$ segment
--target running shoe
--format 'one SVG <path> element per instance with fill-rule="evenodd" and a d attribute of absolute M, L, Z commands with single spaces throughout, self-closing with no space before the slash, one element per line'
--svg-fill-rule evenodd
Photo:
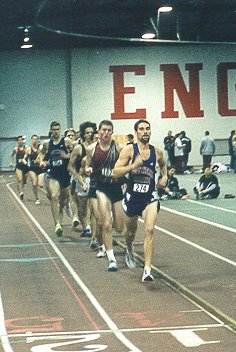
<path fill-rule="evenodd" d="M 63 234 L 63 230 L 60 224 L 57 224 L 55 227 L 55 234 L 59 237 L 61 237 Z"/>
<path fill-rule="evenodd" d="M 97 255 L 97 258 L 102 258 L 106 256 L 106 253 L 105 246 L 103 245 L 99 247 Z"/>
<path fill-rule="evenodd" d="M 151 274 L 150 270 L 146 270 L 146 268 L 143 273 L 142 280 L 142 282 L 152 282 L 154 279 L 153 275 Z"/>
<path fill-rule="evenodd" d="M 89 228 L 85 228 L 85 230 L 84 228 L 81 234 L 80 237 L 91 237 L 91 232 Z"/>
<path fill-rule="evenodd" d="M 97 249 L 97 241 L 95 240 L 91 240 L 90 245 L 90 249 L 95 250 Z"/>
<path fill-rule="evenodd" d="M 164 201 L 169 199 L 168 195 L 163 195 L 162 197 L 161 195 L 161 200 L 165 200 Z"/>
<path fill-rule="evenodd" d="M 80 223 L 77 217 L 74 217 L 73 221 L 72 222 L 72 227 L 75 228 L 80 224 Z"/>
<path fill-rule="evenodd" d="M 36 205 L 39 205 L 40 203 L 39 199 L 38 198 L 35 202 Z"/>
<path fill-rule="evenodd" d="M 129 269 L 132 269 L 136 267 L 136 264 L 133 254 L 128 252 L 129 251 L 126 251 L 125 256 L 125 260 L 127 265 Z"/>
<path fill-rule="evenodd" d="M 116 261 L 109 261 L 108 271 L 110 272 L 114 272 L 118 270 L 117 263 Z"/>

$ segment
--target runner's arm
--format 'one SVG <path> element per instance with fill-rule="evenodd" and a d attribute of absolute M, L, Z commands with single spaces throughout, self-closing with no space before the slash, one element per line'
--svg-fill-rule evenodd
<path fill-rule="evenodd" d="M 88 186 L 87 185 L 84 181 L 84 179 L 86 175 L 85 171 L 86 163 L 86 157 L 87 159 L 86 155 L 82 160 L 81 162 L 81 166 L 78 174 L 78 181 L 81 185 L 84 191 L 87 191 Z"/>
<path fill-rule="evenodd" d="M 133 155 L 133 146 L 131 145 L 127 145 L 121 151 L 118 159 L 113 170 L 112 177 L 117 178 L 121 177 L 125 175 L 139 166 L 142 165 L 143 161 L 140 155 L 139 154 L 131 164 L 131 162 Z"/>
<path fill-rule="evenodd" d="M 162 150 L 158 148 L 156 148 L 156 156 L 158 164 L 160 168 L 160 172 L 162 177 L 159 179 L 158 183 L 158 187 L 165 187 L 167 182 L 168 177 L 167 176 L 167 169 L 166 160 L 164 159 Z"/>
<path fill-rule="evenodd" d="M 15 147 L 12 152 L 10 156 L 9 163 L 10 167 L 14 166 L 13 165 L 13 160 L 17 150 L 17 148 Z"/>
<path fill-rule="evenodd" d="M 88 146 L 88 148 L 86 150 L 86 159 L 85 172 L 89 177 L 93 171 L 93 170 L 91 166 L 92 162 L 92 158 L 94 153 L 96 143 L 91 144 L 93 145 Z"/>
<path fill-rule="evenodd" d="M 26 150 L 26 151 L 22 160 L 23 164 L 27 165 L 28 160 L 30 153 L 30 149 L 32 148 L 28 147 Z"/>
<path fill-rule="evenodd" d="M 76 171 L 75 164 L 76 160 L 79 155 L 80 157 L 82 153 L 82 149 L 81 145 L 78 144 L 78 145 L 74 147 L 71 154 L 68 166 L 68 171 L 72 174 L 78 178 L 78 172 Z"/>
<path fill-rule="evenodd" d="M 39 164 L 39 165 L 43 167 L 47 165 L 47 163 L 48 162 L 44 161 L 44 159 L 48 150 L 49 140 L 46 140 L 43 144 L 42 148 L 38 156 Z"/>

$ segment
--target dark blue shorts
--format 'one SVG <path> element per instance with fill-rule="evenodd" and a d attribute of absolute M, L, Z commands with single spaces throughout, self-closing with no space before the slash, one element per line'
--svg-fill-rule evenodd
<path fill-rule="evenodd" d="M 49 168 L 46 173 L 46 177 L 49 178 L 57 180 L 59 183 L 61 188 L 66 188 L 70 185 L 70 181 L 71 177 L 68 171 L 59 174 L 51 172 L 51 171 Z"/>
<path fill-rule="evenodd" d="M 33 165 L 29 167 L 29 171 L 35 172 L 34 173 L 38 176 L 40 174 L 44 173 L 44 170 L 40 167 L 36 165 L 35 166 Z"/>
<path fill-rule="evenodd" d="M 158 213 L 160 209 L 160 205 L 159 201 L 156 196 L 154 197 L 152 196 L 146 197 L 143 195 L 136 196 L 130 195 L 126 192 L 123 199 L 122 206 L 124 211 L 128 217 L 141 216 L 144 210 L 150 203 L 157 202 L 157 213 Z"/>

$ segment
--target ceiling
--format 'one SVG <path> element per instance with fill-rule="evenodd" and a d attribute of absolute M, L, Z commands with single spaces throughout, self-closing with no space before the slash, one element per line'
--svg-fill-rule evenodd
<path fill-rule="evenodd" d="M 19 50 L 25 34 L 24 29 L 28 29 L 35 49 L 56 49 L 95 46 L 129 46 L 150 44 L 155 46 L 157 41 L 184 42 L 201 42 L 236 43 L 236 0 L 114 0 L 1 0 L 0 9 L 0 50 Z M 156 39 L 146 42 L 140 38 L 146 26 L 151 26 L 156 32 Z M 166 13 L 158 13 L 158 9 L 163 5 L 173 6 L 173 11 Z"/>

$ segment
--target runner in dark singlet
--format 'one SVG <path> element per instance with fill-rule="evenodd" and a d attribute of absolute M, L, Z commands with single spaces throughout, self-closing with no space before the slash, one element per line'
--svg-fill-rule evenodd
<path fill-rule="evenodd" d="M 64 206 L 68 207 L 70 199 L 70 175 L 68 169 L 68 164 L 70 156 L 73 146 L 72 140 L 67 137 L 61 137 L 61 124 L 55 121 L 50 124 L 51 139 L 44 142 L 42 149 L 39 155 L 40 166 L 45 166 L 46 164 L 50 165 L 45 174 L 45 185 L 47 190 L 48 196 L 51 202 L 51 208 L 54 221 L 55 225 L 55 232 L 57 236 L 62 236 L 63 232 L 62 226 L 61 226 L 63 214 L 63 210 Z M 45 159 L 49 162 L 44 161 Z"/>
<path fill-rule="evenodd" d="M 95 123 L 87 121 L 80 125 L 80 135 L 81 141 L 74 148 L 72 152 L 68 167 L 69 170 L 72 175 L 72 184 L 71 188 L 73 217 L 72 226 L 74 230 L 79 224 L 79 220 L 82 224 L 83 229 L 81 237 L 91 237 L 90 217 L 89 200 L 88 194 L 85 198 L 82 190 L 81 194 L 81 187 L 85 186 L 83 182 L 84 178 L 79 178 L 79 175 L 83 158 L 86 156 L 86 149 L 89 145 L 93 143 L 93 137 L 97 127 Z M 87 187 L 84 187 L 85 191 L 87 191 Z"/>
<path fill-rule="evenodd" d="M 113 126 L 112 122 L 108 120 L 104 120 L 99 124 L 98 135 L 98 141 L 87 148 L 86 172 L 91 176 L 90 187 L 90 194 L 96 192 L 99 212 L 102 220 L 102 236 L 109 262 L 108 271 L 117 271 L 117 262 L 114 255 L 112 241 L 112 224 L 118 233 L 122 232 L 124 228 L 124 216 L 122 213 L 122 208 L 121 204 L 123 196 L 122 189 L 122 179 L 113 180 L 112 175 L 113 169 L 118 157 L 121 147 L 112 140 Z"/>
<path fill-rule="evenodd" d="M 39 179 L 39 175 L 43 176 L 42 175 L 44 172 L 43 168 L 39 166 L 39 162 L 38 158 L 39 152 L 39 137 L 36 135 L 32 135 L 31 138 L 31 146 L 26 149 L 26 152 L 24 158 L 25 162 L 29 162 L 29 174 L 32 184 L 33 191 L 35 198 L 35 203 L 36 205 L 40 204 L 38 193 L 38 186 L 43 186 L 42 181 L 40 183 Z"/>
<path fill-rule="evenodd" d="M 24 162 L 24 158 L 26 150 L 24 137 L 21 135 L 17 137 L 17 141 L 18 145 L 14 148 L 10 156 L 10 167 L 14 166 L 13 165 L 14 155 L 15 157 L 15 163 L 16 161 L 15 169 L 15 173 L 17 180 L 17 186 L 19 194 L 19 196 L 22 201 L 24 200 L 24 196 L 23 189 L 26 182 L 28 171 L 28 169 L 27 162 Z"/>
<path fill-rule="evenodd" d="M 156 164 L 158 162 L 162 176 L 158 185 L 164 187 L 167 181 L 167 174 L 166 163 L 163 157 L 163 153 L 159 148 L 155 148 L 149 144 L 151 133 L 150 123 L 142 119 L 136 122 L 134 127 L 137 143 L 125 146 L 121 153 L 113 171 L 113 177 L 121 177 L 128 174 L 127 181 L 127 188 L 124 195 L 123 208 L 126 215 L 126 222 L 127 230 L 125 234 L 127 249 L 125 257 L 128 268 L 135 268 L 135 262 L 133 254 L 133 243 L 137 229 L 138 216 L 142 216 L 144 220 L 144 261 L 145 259 L 142 281 L 153 281 L 153 276 L 151 273 L 151 266 L 153 251 L 153 234 L 159 208 L 159 203 L 157 196 L 155 181 L 155 172 Z"/>

